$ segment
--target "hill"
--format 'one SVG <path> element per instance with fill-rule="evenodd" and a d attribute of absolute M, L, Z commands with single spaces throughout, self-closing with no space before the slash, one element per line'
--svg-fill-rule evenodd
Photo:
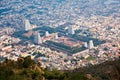
<path fill-rule="evenodd" d="M 120 60 L 110 61 L 108 61 L 104 63 L 97 65 L 89 67 L 87 67 L 76 69 L 72 71 L 59 71 L 55 69 L 51 71 L 48 69 L 44 69 L 40 67 L 40 64 L 36 64 L 30 57 L 25 57 L 27 58 L 19 58 L 18 61 L 15 61 L 7 60 L 2 63 L 0 63 L 0 80 L 120 80 Z"/>
<path fill-rule="evenodd" d="M 108 61 L 101 64 L 96 65 L 89 67 L 80 68 L 73 71 L 72 74 L 73 72 L 77 73 L 81 73 L 82 74 L 83 73 L 87 75 L 87 77 L 88 77 L 92 80 L 120 80 L 120 59 L 113 61 Z"/>

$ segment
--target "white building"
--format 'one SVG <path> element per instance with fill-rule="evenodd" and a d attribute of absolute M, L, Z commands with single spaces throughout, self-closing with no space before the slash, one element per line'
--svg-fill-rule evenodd
<path fill-rule="evenodd" d="M 25 25 L 24 24 L 25 31 L 31 30 L 32 28 L 30 23 L 29 20 L 25 19 L 24 23 Z"/>
<path fill-rule="evenodd" d="M 58 32 L 55 36 L 55 40 L 56 39 L 60 38 L 58 36 Z"/>
<path fill-rule="evenodd" d="M 37 44 L 42 44 L 42 39 L 39 32 L 36 32 L 34 39 L 34 42 Z"/>
<path fill-rule="evenodd" d="M 47 30 L 45 33 L 46 38 L 47 37 L 49 36 L 49 32 Z"/>
<path fill-rule="evenodd" d="M 94 47 L 94 45 L 93 40 L 90 40 L 89 43 L 89 49 L 95 48 Z"/>
<path fill-rule="evenodd" d="M 68 28 L 68 33 L 71 34 L 75 34 L 74 28 L 71 26 Z"/>
<path fill-rule="evenodd" d="M 86 41 L 84 44 L 84 47 L 88 48 L 88 45 Z"/>

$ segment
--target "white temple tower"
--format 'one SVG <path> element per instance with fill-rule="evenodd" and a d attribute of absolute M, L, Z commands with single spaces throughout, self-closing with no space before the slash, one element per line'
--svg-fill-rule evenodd
<path fill-rule="evenodd" d="M 26 25 L 24 25 L 25 29 L 25 31 L 31 30 L 32 28 L 30 23 L 28 19 L 25 19 L 24 23 L 25 22 L 24 24 Z"/>
<path fill-rule="evenodd" d="M 42 39 L 39 32 L 36 32 L 34 39 L 34 42 L 37 44 L 42 44 Z"/>
<path fill-rule="evenodd" d="M 68 28 L 68 33 L 71 34 L 75 34 L 74 28 L 71 26 Z"/>
<path fill-rule="evenodd" d="M 94 47 L 94 45 L 93 40 L 90 40 L 89 43 L 89 49 L 95 48 Z"/>

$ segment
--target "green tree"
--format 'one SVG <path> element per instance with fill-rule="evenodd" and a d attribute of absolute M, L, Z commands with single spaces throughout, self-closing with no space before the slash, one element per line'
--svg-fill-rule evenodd
<path fill-rule="evenodd" d="M 29 56 L 25 58 L 23 63 L 23 67 L 26 68 L 27 68 L 33 65 L 34 64 L 36 63 L 32 60 L 31 61 L 31 57 Z"/>

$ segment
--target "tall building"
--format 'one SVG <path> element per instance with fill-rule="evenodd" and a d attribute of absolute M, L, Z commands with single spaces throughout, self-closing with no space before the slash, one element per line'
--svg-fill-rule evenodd
<path fill-rule="evenodd" d="M 74 28 L 71 26 L 68 28 L 68 33 L 71 34 L 75 34 Z"/>
<path fill-rule="evenodd" d="M 47 30 L 45 33 L 46 38 L 47 37 L 49 36 L 49 32 Z"/>
<path fill-rule="evenodd" d="M 56 39 L 58 39 L 58 33 L 56 33 L 55 38 Z"/>
<path fill-rule="evenodd" d="M 25 19 L 24 23 L 25 25 L 24 24 L 25 30 L 26 31 L 33 29 L 32 28 L 30 23 L 29 20 Z"/>
<path fill-rule="evenodd" d="M 94 47 L 94 45 L 93 40 L 90 40 L 89 43 L 89 49 L 95 48 Z"/>
<path fill-rule="evenodd" d="M 39 32 L 37 32 L 35 33 L 34 42 L 37 44 L 42 44 L 42 39 Z"/>
<path fill-rule="evenodd" d="M 88 45 L 86 41 L 84 44 L 85 49 L 86 48 L 88 48 Z"/>

